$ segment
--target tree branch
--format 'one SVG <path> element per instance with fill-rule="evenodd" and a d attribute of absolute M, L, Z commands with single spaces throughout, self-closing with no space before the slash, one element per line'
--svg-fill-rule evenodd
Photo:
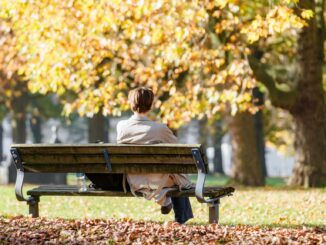
<path fill-rule="evenodd" d="M 297 94 L 296 90 L 288 91 L 284 91 L 277 87 L 276 82 L 272 76 L 267 73 L 267 69 L 265 65 L 259 61 L 260 60 L 253 56 L 255 55 L 252 55 L 248 57 L 248 58 L 250 66 L 256 79 L 260 82 L 268 89 L 271 101 L 274 106 L 282 108 L 288 110 L 294 105 L 296 98 L 296 94 Z"/>
<path fill-rule="evenodd" d="M 318 32 L 317 32 L 319 43 L 319 49 L 323 51 L 321 52 L 320 53 L 320 59 L 322 63 L 324 60 L 324 51 L 323 53 L 324 47 L 324 40 L 326 40 L 325 20 L 325 18 L 326 2 L 325 0 L 317 0 L 316 3 L 316 16 L 317 26 Z"/>

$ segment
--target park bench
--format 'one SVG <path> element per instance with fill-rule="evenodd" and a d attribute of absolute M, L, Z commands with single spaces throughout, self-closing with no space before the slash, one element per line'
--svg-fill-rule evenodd
<path fill-rule="evenodd" d="M 78 145 L 56 144 L 15 144 L 11 146 L 10 151 L 17 169 L 17 175 L 15 188 L 16 196 L 19 201 L 26 201 L 29 206 L 29 213 L 34 217 L 39 217 L 39 204 L 41 196 L 117 196 L 122 197 L 133 196 L 130 192 L 120 191 L 111 191 L 89 188 L 85 191 L 79 191 L 78 186 L 66 185 L 43 185 L 27 191 L 29 197 L 25 198 L 22 191 L 24 180 L 24 173 L 188 173 L 198 173 L 195 189 L 180 190 L 177 188 L 171 189 L 167 194 L 172 197 L 185 196 L 195 196 L 199 202 L 208 204 L 209 210 L 209 223 L 218 223 L 220 198 L 232 195 L 234 188 L 230 187 L 208 187 L 204 188 L 207 169 L 207 161 L 202 149 L 201 145 L 173 144 L 137 145 L 115 144 L 82 144 Z"/>

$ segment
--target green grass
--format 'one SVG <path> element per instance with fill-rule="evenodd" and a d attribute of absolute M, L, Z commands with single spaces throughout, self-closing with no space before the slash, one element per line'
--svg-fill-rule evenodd
<path fill-rule="evenodd" d="M 206 181 L 205 186 L 222 186 L 227 185 L 227 184 L 229 181 L 229 177 L 228 177 L 224 175 L 213 175 L 211 174 L 206 176 Z M 278 187 L 282 187 L 286 186 L 286 183 L 284 179 L 282 178 L 266 178 L 266 186 Z M 75 174 L 68 174 L 68 183 L 70 184 L 74 184 L 75 182 Z M 193 183 L 195 183 L 197 178 L 197 175 L 190 175 L 190 178 Z"/>
<path fill-rule="evenodd" d="M 221 199 L 220 218 L 220 224 L 235 225 L 239 224 L 267 226 L 280 226 L 293 227 L 305 225 L 306 226 L 325 226 L 326 222 L 326 189 L 294 189 L 282 187 L 282 179 L 274 179 L 266 181 L 271 185 L 263 188 L 237 188 L 233 196 Z M 160 214 L 160 207 L 152 201 L 147 201 L 141 198 L 93 197 L 62 197 L 42 197 L 40 204 L 40 215 L 46 217 L 55 218 L 57 217 L 73 219 L 92 218 L 123 218 L 127 217 L 137 220 L 149 220 L 161 222 L 173 220 L 173 212 L 166 216 Z M 27 215 L 28 206 L 23 202 L 18 202 L 15 197 L 14 190 L 14 186 L 0 186 L 0 193 L 1 198 L 0 207 L 0 215 L 4 216 Z M 195 218 L 190 223 L 207 224 L 208 211 L 206 205 L 198 203 L 195 198 L 191 198 Z M 222 185 L 229 180 L 225 177 L 208 176 L 207 185 Z M 34 186 L 29 185 L 24 188 L 29 189 Z M 278 186 L 277 188 L 271 186 Z"/>
<path fill-rule="evenodd" d="M 230 178 L 224 175 L 207 175 L 206 178 L 205 186 L 221 186 L 228 185 L 229 179 Z M 266 178 L 266 186 L 269 187 L 285 187 L 286 185 L 286 183 L 284 179 L 282 178 Z M 190 177 L 191 181 L 195 183 L 196 181 L 197 175 L 191 175 Z"/>
<path fill-rule="evenodd" d="M 222 186 L 226 185 L 229 180 L 230 179 L 226 176 L 222 175 L 207 175 L 206 178 L 205 186 Z M 197 175 L 190 175 L 190 178 L 193 183 L 195 183 L 197 178 Z"/>

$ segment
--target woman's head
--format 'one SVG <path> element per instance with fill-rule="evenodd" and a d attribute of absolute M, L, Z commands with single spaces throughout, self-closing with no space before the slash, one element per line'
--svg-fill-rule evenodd
<path fill-rule="evenodd" d="M 154 98 L 154 94 L 152 90 L 148 88 L 144 87 L 140 87 L 130 91 L 128 95 L 128 99 L 131 106 L 131 109 L 133 112 L 144 113 L 148 112 L 151 108 Z"/>

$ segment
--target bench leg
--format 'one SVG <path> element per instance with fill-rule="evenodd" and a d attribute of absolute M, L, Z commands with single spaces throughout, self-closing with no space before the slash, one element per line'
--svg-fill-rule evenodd
<path fill-rule="evenodd" d="M 216 201 L 216 202 L 209 204 L 208 203 L 209 211 L 209 223 L 212 224 L 217 224 L 219 220 L 219 200 Z"/>
<path fill-rule="evenodd" d="M 28 199 L 27 203 L 29 206 L 29 214 L 34 218 L 39 217 L 39 197 L 33 197 L 33 196 Z"/>

